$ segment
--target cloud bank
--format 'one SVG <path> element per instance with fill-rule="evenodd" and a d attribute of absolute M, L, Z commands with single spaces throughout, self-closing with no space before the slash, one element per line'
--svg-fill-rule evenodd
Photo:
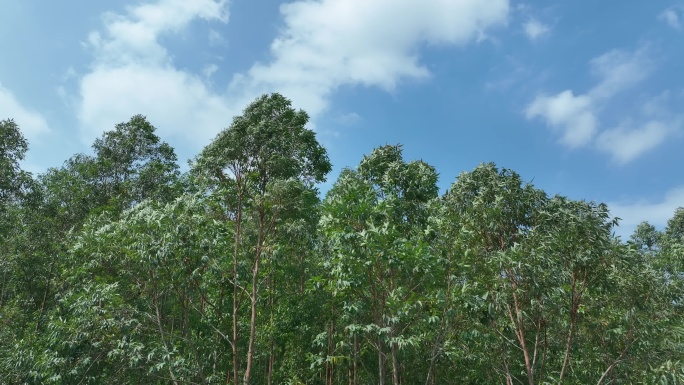
<path fill-rule="evenodd" d="M 404 79 L 425 79 L 431 74 L 420 62 L 418 53 L 423 45 L 461 45 L 480 38 L 488 29 L 506 22 L 509 9 L 508 0 L 495 0 L 484 2 L 476 0 L 451 1 L 435 0 L 417 2 L 412 0 L 323 0 L 319 1 L 298 1 L 280 6 L 286 28 L 271 44 L 272 62 L 265 64 L 257 63 L 245 74 L 236 75 L 231 86 L 231 91 L 251 95 L 275 90 L 290 96 L 314 116 L 326 109 L 329 95 L 342 85 L 374 86 L 391 91 Z"/>
<path fill-rule="evenodd" d="M 80 101 L 77 112 L 83 128 L 84 139 L 87 143 L 106 130 L 112 129 L 116 123 L 128 120 L 133 114 L 144 113 L 164 133 L 190 140 L 208 141 L 209 136 L 204 127 L 213 127 L 218 123 L 224 124 L 228 121 L 230 112 L 223 98 L 211 91 L 202 76 L 176 68 L 168 51 L 160 42 L 160 37 L 183 33 L 194 20 L 226 23 L 228 19 L 227 2 L 223 0 L 161 0 L 155 3 L 146 4 L 126 8 L 127 14 L 121 15 L 108 13 L 103 16 L 103 29 L 90 34 L 85 45 L 94 52 L 91 70 L 80 79 Z"/>
<path fill-rule="evenodd" d="M 220 24 L 228 22 L 228 4 L 226 0 L 159 0 L 155 2 L 127 8 L 125 14 L 105 14 L 101 30 L 90 33 L 85 45 L 93 52 L 92 69 L 80 79 L 78 113 L 86 142 L 136 113 L 144 113 L 163 132 L 203 145 L 250 102 L 262 93 L 279 92 L 292 99 L 295 106 L 304 109 L 314 118 L 327 108 L 331 94 L 344 85 L 377 87 L 391 91 L 405 79 L 428 79 L 431 73 L 420 61 L 420 50 L 426 46 L 462 45 L 480 39 L 489 29 L 506 24 L 509 10 L 508 0 L 479 1 L 415 0 L 345 0 L 293 1 L 280 7 L 284 27 L 270 46 L 271 59 L 263 63 L 256 63 L 245 73 L 235 74 L 224 92 L 213 91 L 211 75 L 222 69 L 208 62 L 203 73 L 193 73 L 174 66 L 173 57 L 161 43 L 159 38 L 183 34 L 196 19 Z M 209 45 L 226 41 L 213 28 L 208 35 Z"/>

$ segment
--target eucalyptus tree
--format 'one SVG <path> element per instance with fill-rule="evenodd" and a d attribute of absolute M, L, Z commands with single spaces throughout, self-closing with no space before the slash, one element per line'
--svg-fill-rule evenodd
<path fill-rule="evenodd" d="M 20 335 L 20 330 L 16 326 L 28 321 L 27 316 L 31 311 L 24 311 L 23 307 L 29 307 L 33 309 L 38 301 L 40 289 L 36 287 L 25 287 L 24 283 L 33 283 L 24 279 L 21 268 L 23 260 L 17 256 L 17 250 L 26 239 L 21 239 L 22 229 L 23 206 L 27 191 L 32 180 L 31 175 L 21 169 L 20 162 L 28 149 L 28 144 L 19 127 L 13 120 L 1 120 L 0 125 L 0 359 L 10 353 L 8 349 L 13 339 Z M 0 365 L 0 373 L 4 370 Z"/>
<path fill-rule="evenodd" d="M 684 207 L 679 207 L 675 211 L 672 217 L 669 219 L 665 228 L 658 238 L 660 251 L 658 261 L 671 286 L 674 290 L 673 294 L 676 298 L 672 298 L 678 306 L 684 308 Z"/>
<path fill-rule="evenodd" d="M 268 259 L 274 247 L 275 236 L 280 218 L 284 215 L 287 205 L 273 203 L 273 199 L 285 189 L 294 195 L 309 194 L 313 191 L 313 182 L 323 182 L 331 167 L 326 151 L 317 141 L 314 132 L 306 128 L 309 116 L 303 111 L 293 109 L 289 100 L 278 93 L 259 97 L 246 108 L 242 115 L 234 117 L 230 127 L 221 132 L 199 155 L 194 162 L 193 171 L 211 192 L 223 196 L 223 217 L 233 224 L 233 261 L 231 275 L 233 290 L 232 333 L 233 365 L 233 382 L 237 384 L 240 369 L 239 350 L 240 337 L 239 323 L 242 294 L 248 295 L 250 302 L 249 335 L 243 381 L 249 385 L 253 373 L 259 296 L 262 276 L 261 266 L 264 259 Z M 244 267 L 252 278 L 245 282 L 242 278 Z"/>
<path fill-rule="evenodd" d="M 10 291 L 9 282 L 12 262 L 9 258 L 11 254 L 8 249 L 10 240 L 20 229 L 18 222 L 20 218 L 20 202 L 24 196 L 32 179 L 30 174 L 22 170 L 19 163 L 23 160 L 28 149 L 28 143 L 17 124 L 12 119 L 0 121 L 0 275 L 0 309 L 6 301 Z"/>
<path fill-rule="evenodd" d="M 530 291 L 525 268 L 537 269 L 541 273 L 547 269 L 536 261 L 518 261 L 527 254 L 522 251 L 523 241 L 539 220 L 536 214 L 548 199 L 545 194 L 529 185 L 523 185 L 520 176 L 508 170 L 499 170 L 492 164 L 485 164 L 468 173 L 462 173 L 443 198 L 449 216 L 453 218 L 451 236 L 461 242 L 464 264 L 470 267 L 462 279 L 462 287 L 469 287 L 473 297 L 473 311 L 482 314 L 480 325 L 473 324 L 478 333 L 470 333 L 474 338 L 465 340 L 465 344 L 479 345 L 481 350 L 488 353 L 470 356 L 484 358 L 485 362 L 471 362 L 468 366 L 478 366 L 479 370 L 474 374 L 488 376 L 475 381 L 500 381 L 495 377 L 503 377 L 508 384 L 517 376 L 520 369 L 524 370 L 533 382 L 537 345 L 530 348 L 527 325 L 540 323 L 524 319 L 522 315 L 537 318 L 533 307 L 538 298 L 538 291 Z M 524 363 L 521 367 L 515 354 L 521 352 Z M 493 371 L 486 371 L 485 367 L 491 367 Z"/>
<path fill-rule="evenodd" d="M 548 370 L 549 347 L 543 337 L 550 331 L 566 329 L 570 345 L 574 328 L 573 319 L 584 289 L 584 274 L 573 272 L 572 259 L 580 251 L 568 249 L 572 242 L 553 239 L 562 234 L 568 238 L 577 236 L 571 227 L 561 228 L 569 218 L 557 217 L 562 213 L 570 214 L 572 210 L 565 199 L 550 200 L 543 191 L 535 189 L 532 185 L 523 183 L 519 175 L 509 170 L 499 170 L 492 164 L 485 164 L 468 173 L 462 173 L 444 198 L 445 204 L 457 219 L 454 235 L 463 242 L 465 263 L 471 267 L 463 282 L 464 286 L 471 284 L 473 295 L 481 301 L 475 301 L 483 315 L 482 324 L 478 331 L 484 336 L 480 340 L 485 343 L 485 351 L 490 351 L 488 364 L 508 383 L 525 380 L 531 384 L 535 383 L 535 375 L 543 377 Z M 554 317 L 551 305 L 565 303 L 570 296 L 571 321 L 568 326 L 548 329 Z M 570 281 L 568 293 L 554 289 Z"/>
<path fill-rule="evenodd" d="M 652 341 L 653 351 L 660 353 L 660 364 L 653 365 L 653 380 L 663 384 L 675 384 L 684 383 L 684 207 L 678 207 L 668 221 L 663 231 L 654 232 L 655 246 L 646 252 L 646 259 L 664 280 L 665 292 L 656 319 L 665 325 L 665 332 L 659 334 L 653 333 L 643 339 Z M 638 228 L 635 234 L 635 239 L 640 233 Z"/>
<path fill-rule="evenodd" d="M 21 169 L 19 162 L 23 160 L 28 149 L 28 143 L 24 137 L 18 125 L 13 120 L 9 119 L 0 121 L 0 210 L 0 214 L 6 210 L 8 205 L 17 199 L 21 194 L 23 189 L 31 178 L 30 174 Z"/>
<path fill-rule="evenodd" d="M 93 145 L 94 155 L 78 154 L 67 160 L 61 168 L 52 168 L 38 178 L 43 199 L 38 208 L 39 216 L 46 218 L 45 223 L 50 224 L 50 229 L 43 229 L 51 234 L 53 246 L 46 257 L 51 271 L 55 270 L 55 263 L 59 263 L 59 256 L 65 254 L 68 247 L 67 241 L 69 232 L 78 231 L 89 216 L 107 212 L 113 215 L 114 219 L 124 210 L 146 199 L 170 201 L 178 194 L 174 191 L 179 172 L 174 151 L 167 143 L 161 141 L 155 133 L 156 128 L 140 115 L 135 115 L 127 122 L 115 125 L 114 129 L 103 134 L 101 138 L 96 139 Z M 60 269 L 68 267 L 60 265 Z"/>
<path fill-rule="evenodd" d="M 155 133 L 155 129 L 143 115 L 135 115 L 127 122 L 117 124 L 113 130 L 104 133 L 102 137 L 97 139 L 92 146 L 94 152 L 98 186 L 104 204 L 117 204 L 125 209 L 146 199 L 151 199 L 162 202 L 172 201 L 176 194 L 174 190 L 175 184 L 178 174 L 177 158 L 173 149 L 170 145 L 162 141 Z"/>
<path fill-rule="evenodd" d="M 461 243 L 462 265 L 467 267 L 462 281 L 463 293 L 472 298 L 463 300 L 474 317 L 478 314 L 481 321 L 473 324 L 473 330 L 461 334 L 461 344 L 480 354 L 462 355 L 462 363 L 479 369 L 466 374 L 475 382 L 535 383 L 602 383 L 631 381 L 646 376 L 650 365 L 662 363 L 663 351 L 656 341 L 661 341 L 669 324 L 663 281 L 645 259 L 614 238 L 611 231 L 618 221 L 611 217 L 605 204 L 572 200 L 559 196 L 552 197 L 522 181 L 519 175 L 509 170 L 496 168 L 493 164 L 483 164 L 471 172 L 461 174 L 442 200 L 452 221 L 451 237 Z"/>
<path fill-rule="evenodd" d="M 328 288 L 339 301 L 343 315 L 338 321 L 346 334 L 340 342 L 348 347 L 347 351 L 339 353 L 347 356 L 351 363 L 350 383 L 359 383 L 359 356 L 371 346 L 376 352 L 377 378 L 378 384 L 385 384 L 388 360 L 391 370 L 392 383 L 396 385 L 403 381 L 415 381 L 415 377 L 409 380 L 402 371 L 410 362 L 399 362 L 402 348 L 418 345 L 420 336 L 410 331 L 420 317 L 425 286 L 432 281 L 433 259 L 427 247 L 426 228 L 429 215 L 428 203 L 438 196 L 437 174 L 433 167 L 422 161 L 404 162 L 401 147 L 387 145 L 376 149 L 362 160 L 356 170 L 345 169 L 323 202 L 320 227 L 326 252 L 326 269 L 330 271 Z M 335 353 L 328 351 L 328 360 Z"/>
<path fill-rule="evenodd" d="M 11 231 L 16 230 L 17 212 L 16 204 L 26 180 L 31 178 L 28 174 L 21 170 L 19 163 L 24 157 L 29 145 L 14 120 L 2 120 L 0 124 L 0 275 L 0 310 L 6 301 L 11 289 L 8 281 L 11 273 L 11 262 L 8 258 L 9 253 L 7 249 Z"/>
<path fill-rule="evenodd" d="M 640 223 L 637 227 L 634 232 L 630 237 L 628 243 L 632 244 L 639 250 L 646 251 L 650 252 L 655 250 L 658 246 L 659 240 L 662 235 L 658 232 L 654 226 L 649 223 L 645 221 Z"/>
<path fill-rule="evenodd" d="M 50 169 L 40 177 L 46 191 L 46 203 L 56 216 L 63 218 L 65 228 L 78 227 L 91 214 L 97 214 L 107 211 L 117 214 L 146 199 L 152 199 L 165 202 L 171 201 L 178 195 L 175 189 L 179 175 L 176 155 L 173 149 L 155 134 L 156 129 L 143 115 L 135 115 L 127 122 L 117 124 L 112 131 L 105 132 L 101 138 L 96 139 L 93 145 L 93 155 L 77 154 L 65 162 L 63 167 Z"/>
<path fill-rule="evenodd" d="M 61 168 L 51 168 L 21 193 L 24 197 L 20 212 L 21 226 L 15 226 L 13 233 L 14 259 L 18 261 L 13 272 L 15 279 L 22 281 L 24 296 L 31 301 L 23 302 L 22 311 L 29 318 L 17 322 L 13 329 L 26 333 L 27 338 L 16 340 L 25 345 L 16 348 L 30 355 L 35 354 L 30 345 L 45 334 L 35 334 L 45 327 L 45 316 L 51 308 L 58 305 L 57 296 L 65 285 L 61 280 L 62 271 L 78 268 L 79 261 L 72 261 L 77 264 L 72 266 L 66 257 L 73 236 L 82 226 L 88 217 L 107 212 L 116 217 L 124 210 L 147 198 L 172 200 L 174 193 L 174 185 L 178 174 L 175 155 L 172 149 L 154 134 L 155 129 L 143 116 L 134 116 L 130 121 L 116 125 L 113 131 L 104 134 L 93 146 L 94 155 L 79 154 L 71 158 Z M 22 157 L 26 147 L 25 141 L 17 139 L 17 135 L 7 135 L 18 147 L 19 151 L 7 152 L 14 161 L 6 164 L 13 165 Z M 16 126 L 10 121 L 3 124 L 3 129 Z M 3 174 L 21 175 L 16 172 Z"/>

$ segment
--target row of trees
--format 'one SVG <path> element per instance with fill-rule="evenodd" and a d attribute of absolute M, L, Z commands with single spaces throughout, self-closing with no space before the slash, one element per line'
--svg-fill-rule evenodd
<path fill-rule="evenodd" d="M 626 243 L 612 235 L 617 222 L 604 205 L 545 194 L 512 171 L 488 163 L 460 175 L 445 194 L 439 195 L 437 170 L 423 161 L 404 161 L 401 146 L 383 146 L 364 157 L 355 169 L 345 169 L 321 202 L 316 186 L 332 169 L 326 152 L 306 125 L 308 117 L 280 95 L 272 93 L 254 101 L 192 161 L 189 172 L 180 174 L 173 149 L 155 135 L 155 129 L 143 116 L 135 116 L 94 142 L 92 155 L 79 155 L 35 178 L 19 167 L 28 146 L 13 120 L 0 121 L 0 382 L 10 384 L 391 384 L 439 384 L 450 383 L 547 384 L 684 383 L 684 324 L 682 316 L 684 233 L 684 209 L 678 209 L 663 232 L 644 222 Z"/>

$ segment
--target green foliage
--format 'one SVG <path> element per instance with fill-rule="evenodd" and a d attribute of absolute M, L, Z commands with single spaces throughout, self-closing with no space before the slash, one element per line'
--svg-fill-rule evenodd
<path fill-rule="evenodd" d="M 17 125 L 11 119 L 0 122 L 0 384 L 250 384 L 438 384 L 442 383 L 569 384 L 684 384 L 684 208 L 677 209 L 664 230 L 643 222 L 625 244 L 612 235 L 617 222 L 604 204 L 548 196 L 513 171 L 485 163 L 459 176 L 446 193 L 439 197 L 436 169 L 422 161 L 404 161 L 401 145 L 378 147 L 362 159 L 356 169 L 344 169 L 321 203 L 315 184 L 324 181 L 331 167 L 326 151 L 306 125 L 309 117 L 277 93 L 257 98 L 195 158 L 188 173 L 180 176 L 173 149 L 156 136 L 154 126 L 138 114 L 94 142 L 92 155 L 79 154 L 34 179 L 19 167 L 28 146 Z"/>
<path fill-rule="evenodd" d="M 328 194 L 322 206 L 323 215 L 320 224 L 327 256 L 323 266 L 329 272 L 327 289 L 336 297 L 335 305 L 343 323 L 338 325 L 340 336 L 331 336 L 328 344 L 340 337 L 338 344 L 345 349 L 328 349 L 327 358 L 342 357 L 351 364 L 350 371 L 358 371 L 358 364 L 353 363 L 364 350 L 377 350 L 378 377 L 382 380 L 390 372 L 384 368 L 390 367 L 394 383 L 399 382 L 399 372 L 402 358 L 414 353 L 422 338 L 417 325 L 422 321 L 421 313 L 428 300 L 424 295 L 426 287 L 433 277 L 435 260 L 429 252 L 424 226 L 429 215 L 428 203 L 437 197 L 437 174 L 433 168 L 421 161 L 407 163 L 403 161 L 400 146 L 385 146 L 376 149 L 362 160 L 357 171 L 345 170 Z"/>
<path fill-rule="evenodd" d="M 314 132 L 305 128 L 309 116 L 303 111 L 294 111 L 289 100 L 276 93 L 262 96 L 250 104 L 241 115 L 234 118 L 230 128 L 223 131 L 205 148 L 195 161 L 193 168 L 196 173 L 212 180 L 215 184 L 226 183 L 229 178 L 237 179 L 237 183 L 246 185 L 260 193 L 264 193 L 270 181 L 294 178 L 309 182 L 322 182 L 331 168 L 326 151 L 317 141 Z"/>
<path fill-rule="evenodd" d="M 13 201 L 22 190 L 24 186 L 30 179 L 30 175 L 20 169 L 19 162 L 24 159 L 25 154 L 28 149 L 28 144 L 21 132 L 19 127 L 12 119 L 0 121 L 0 211 L 0 216 L 6 210 L 6 205 Z"/>

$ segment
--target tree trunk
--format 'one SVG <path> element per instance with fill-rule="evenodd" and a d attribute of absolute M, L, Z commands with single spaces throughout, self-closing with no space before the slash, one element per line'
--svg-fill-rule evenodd
<path fill-rule="evenodd" d="M 157 325 L 161 340 L 166 354 L 169 355 L 170 351 L 164 333 L 162 325 L 162 319 L 160 310 L 158 304 L 158 293 L 156 283 L 153 288 L 154 292 L 153 298 L 156 316 Z M 167 365 L 167 369 L 174 385 L 179 385 L 179 382 L 176 377 L 171 365 Z M 153 282 L 156 282 L 151 274 L 150 273 L 150 277 Z"/>
<path fill-rule="evenodd" d="M 515 317 L 509 305 L 508 307 L 508 313 L 516 335 L 524 356 L 526 370 L 528 377 L 528 381 L 529 385 L 534 385 L 534 369 L 532 366 L 529 353 L 525 339 L 524 323 L 522 317 L 519 300 L 517 294 L 517 284 L 513 276 L 514 276 L 512 271 L 508 270 L 507 272 L 511 285 L 514 303 Z"/>
<path fill-rule="evenodd" d="M 251 302 L 250 332 L 247 360 L 247 365 L 244 377 L 244 385 L 249 385 L 250 383 L 251 373 L 253 362 L 256 327 L 257 305 L 257 288 L 258 284 L 259 262 L 257 258 L 254 265 L 252 279 Z"/>
<path fill-rule="evenodd" d="M 256 254 L 253 269 L 251 293 L 251 306 L 250 329 L 250 334 L 247 359 L 247 365 L 244 377 L 244 385 L 250 385 L 251 373 L 253 364 L 254 348 L 256 333 L 256 326 L 258 291 L 258 282 L 260 262 L 260 258 L 263 250 L 264 234 L 264 224 L 265 216 L 264 209 L 261 207 L 259 215 L 259 225 Z"/>
<path fill-rule="evenodd" d="M 379 335 L 378 338 L 378 369 L 379 375 L 378 384 L 380 385 L 384 385 L 385 383 L 385 377 L 384 356 L 382 347 L 383 341 L 382 343 L 382 339 Z"/>
<path fill-rule="evenodd" d="M 239 286 L 238 283 L 238 259 L 239 247 L 241 239 L 242 202 L 243 198 L 242 193 L 239 193 L 237 205 L 236 224 L 236 229 L 234 246 L 233 265 L 233 297 L 232 342 L 233 364 L 233 384 L 238 385 L 239 366 L 238 351 L 238 312 L 239 308 L 238 293 Z M 228 375 L 226 379 L 226 383 L 230 383 L 230 375 Z"/>
<path fill-rule="evenodd" d="M 358 345 L 357 336 L 358 335 L 354 334 L 353 341 L 353 346 L 354 350 L 353 355 L 353 374 L 352 378 L 353 380 L 352 384 L 354 385 L 358 385 Z"/>
<path fill-rule="evenodd" d="M 45 311 L 47 300 L 51 287 L 52 277 L 56 260 L 57 259 L 53 257 L 51 262 L 45 289 L 41 305 L 38 319 L 36 323 L 35 332 L 38 332 L 39 327 L 42 323 L 42 319 Z"/>
<path fill-rule="evenodd" d="M 269 279 L 268 286 L 271 288 L 269 297 L 270 319 L 269 344 L 269 357 L 268 366 L 267 381 L 267 385 L 272 385 L 272 380 L 274 367 L 275 355 L 275 345 L 273 333 L 274 327 L 274 309 L 273 290 L 274 284 L 272 276 L 272 267 L 270 273 L 271 277 Z"/>
<path fill-rule="evenodd" d="M 395 327 L 393 324 L 390 331 L 391 348 L 392 368 L 392 375 L 393 385 L 399 385 L 399 367 L 397 355 L 398 348 L 397 343 L 393 341 L 394 337 Z"/>

